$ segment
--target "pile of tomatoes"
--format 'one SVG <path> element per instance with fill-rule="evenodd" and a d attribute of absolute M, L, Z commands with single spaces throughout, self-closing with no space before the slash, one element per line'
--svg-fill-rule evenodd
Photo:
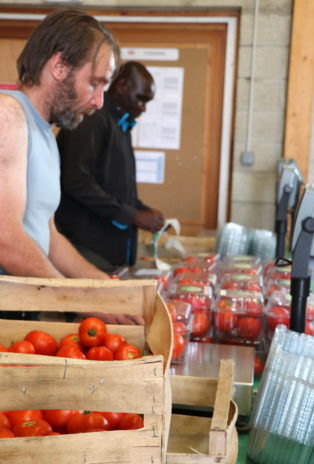
<path fill-rule="evenodd" d="M 51 335 L 41 330 L 31 330 L 24 338 L 24 340 L 19 340 L 13 343 L 8 348 L 0 343 L 0 351 L 5 351 L 19 353 L 37 354 L 70 358 L 97 360 L 105 361 L 112 360 L 127 360 L 141 357 L 140 349 L 132 344 L 128 344 L 124 338 L 119 334 L 108 333 L 106 324 L 100 319 L 96 317 L 90 317 L 85 319 L 80 323 L 78 333 L 71 333 L 63 337 L 58 344 L 55 338 Z"/>
<path fill-rule="evenodd" d="M 107 361 L 112 360 L 128 360 L 141 357 L 139 348 L 130 344 L 119 334 L 108 333 L 106 324 L 100 319 L 95 317 L 89 317 L 80 323 L 78 333 L 71 333 L 63 337 L 58 344 L 53 336 L 41 330 L 32 330 L 24 338 L 13 343 L 8 348 L 0 343 L 0 351 L 45 355 L 71 358 Z M 0 438 L 35 436 L 53 435 L 64 433 L 81 433 L 95 431 L 137 429 L 143 427 L 143 420 L 141 416 L 135 413 L 94 412 L 90 411 L 66 410 L 49 410 L 43 411 L 33 410 L 25 411 L 5 411 L 0 413 Z"/>
<path fill-rule="evenodd" d="M 18 411 L 6 411 L 0 412 L 0 438 L 28 437 L 41 436 L 82 433 L 113 430 L 129 430 L 142 428 L 144 424 L 141 415 L 134 413 L 99 412 L 72 410 L 20 410 Z"/>

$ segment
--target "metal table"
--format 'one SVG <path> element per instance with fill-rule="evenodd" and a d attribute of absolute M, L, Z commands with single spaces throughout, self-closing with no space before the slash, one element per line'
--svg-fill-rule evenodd
<path fill-rule="evenodd" d="M 220 359 L 234 359 L 234 382 L 235 390 L 234 400 L 237 404 L 239 409 L 239 415 L 250 416 L 254 375 L 254 366 L 255 350 L 253 347 L 193 342 L 189 342 L 187 346 L 187 350 L 184 364 L 172 364 L 170 367 L 170 375 L 179 375 L 197 377 L 218 378 L 219 365 Z M 175 397 L 173 401 L 175 404 Z"/>

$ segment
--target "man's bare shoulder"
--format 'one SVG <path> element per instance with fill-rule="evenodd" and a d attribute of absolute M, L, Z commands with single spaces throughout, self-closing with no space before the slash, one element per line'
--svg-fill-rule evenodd
<path fill-rule="evenodd" d="M 12 96 L 8 94 L 0 93 L 0 120 L 13 119 L 20 120 L 22 123 L 23 119 L 25 122 L 25 114 L 24 110 L 22 106 L 18 100 Z"/>
<path fill-rule="evenodd" d="M 27 124 L 25 112 L 22 106 L 15 98 L 10 95 L 2 94 L 0 92 L 0 158 L 1 162 L 6 160 L 8 158 L 12 160 L 15 156 L 15 153 L 22 153 L 21 147 L 27 146 Z"/>

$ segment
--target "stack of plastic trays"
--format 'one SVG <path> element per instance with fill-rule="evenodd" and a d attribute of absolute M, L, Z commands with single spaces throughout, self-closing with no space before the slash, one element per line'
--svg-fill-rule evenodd
<path fill-rule="evenodd" d="M 274 257 L 276 252 L 276 236 L 273 232 L 266 230 L 253 229 L 250 238 L 249 248 L 248 249 L 248 253 L 252 255 L 258 256 L 262 259 L 267 258 Z"/>
<path fill-rule="evenodd" d="M 261 464 L 313 464 L 314 458 L 314 338 L 308 335 L 298 333 L 288 330 L 285 326 L 281 325 L 276 328 L 256 399 L 254 405 L 251 418 L 251 428 L 248 441 L 247 454 L 254 462 Z"/>
<path fill-rule="evenodd" d="M 226 223 L 218 232 L 216 243 L 217 243 L 215 251 L 219 253 L 221 257 L 228 255 L 243 255 L 247 254 L 248 244 L 249 230 L 245 227 L 238 224 L 232 223 Z"/>

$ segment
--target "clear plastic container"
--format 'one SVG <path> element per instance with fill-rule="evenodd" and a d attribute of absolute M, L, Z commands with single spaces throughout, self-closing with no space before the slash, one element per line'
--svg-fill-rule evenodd
<path fill-rule="evenodd" d="M 208 273 L 180 273 L 173 279 L 173 283 L 183 286 L 200 286 L 205 287 L 204 290 L 206 293 L 210 293 L 210 290 L 207 290 L 206 287 L 210 287 L 214 291 L 216 287 L 217 283 L 217 274 L 212 272 Z"/>
<path fill-rule="evenodd" d="M 219 287 L 221 289 L 229 290 L 233 290 L 253 292 L 257 292 L 262 293 L 262 281 L 261 276 L 256 275 L 252 275 L 240 273 L 232 274 L 234 273 L 226 273 L 222 275 L 220 280 Z"/>
<path fill-rule="evenodd" d="M 262 265 L 257 263 L 256 264 L 248 262 L 240 261 L 230 261 L 225 259 L 220 262 L 217 268 L 219 279 L 226 273 L 231 274 L 243 274 L 247 275 L 256 276 L 262 275 Z"/>
<path fill-rule="evenodd" d="M 174 341 L 174 346 L 171 364 L 180 364 L 184 363 L 186 352 L 187 347 L 190 340 L 191 333 L 192 329 L 192 322 L 193 318 L 192 313 L 192 309 L 190 304 L 186 302 L 178 300 L 170 300 L 165 301 L 172 320 L 173 325 Z"/>
<path fill-rule="evenodd" d="M 288 328 L 290 327 L 291 295 L 281 289 L 282 290 L 273 292 L 269 298 L 264 310 L 266 315 L 266 326 L 265 331 L 267 339 L 271 342 L 276 327 L 281 324 L 286 326 Z M 308 335 L 314 336 L 314 296 L 310 295 L 307 300 L 305 333 Z"/>
<path fill-rule="evenodd" d="M 168 300 L 185 302 L 190 304 L 191 306 L 193 316 L 192 323 L 191 340 L 196 341 L 209 341 L 208 337 L 210 337 L 211 325 L 211 309 L 213 298 L 212 290 L 211 286 L 195 285 L 183 285 L 179 284 L 172 284 L 167 295 Z"/>
<path fill-rule="evenodd" d="M 314 338 L 304 334 L 299 334 L 289 330 L 284 325 L 279 325 L 276 329 L 251 415 L 251 427 L 248 440 L 247 453 L 250 459 L 259 464 L 313 464 L 314 429 Z"/>
<path fill-rule="evenodd" d="M 139 280 L 146 279 L 151 280 L 149 279 L 157 280 L 158 284 L 158 291 L 163 292 L 167 290 L 168 286 L 171 281 L 172 277 L 172 272 L 153 268 L 142 268 L 132 269 L 124 268 L 124 271 L 119 274 L 119 278 L 122 280 L 135 280 L 133 279 Z"/>
<path fill-rule="evenodd" d="M 261 292 L 251 292 L 228 290 L 221 289 L 213 307 L 214 342 L 219 343 L 227 343 L 252 345 L 258 342 L 264 343 L 264 321 L 265 317 L 264 310 L 264 301 Z"/>

